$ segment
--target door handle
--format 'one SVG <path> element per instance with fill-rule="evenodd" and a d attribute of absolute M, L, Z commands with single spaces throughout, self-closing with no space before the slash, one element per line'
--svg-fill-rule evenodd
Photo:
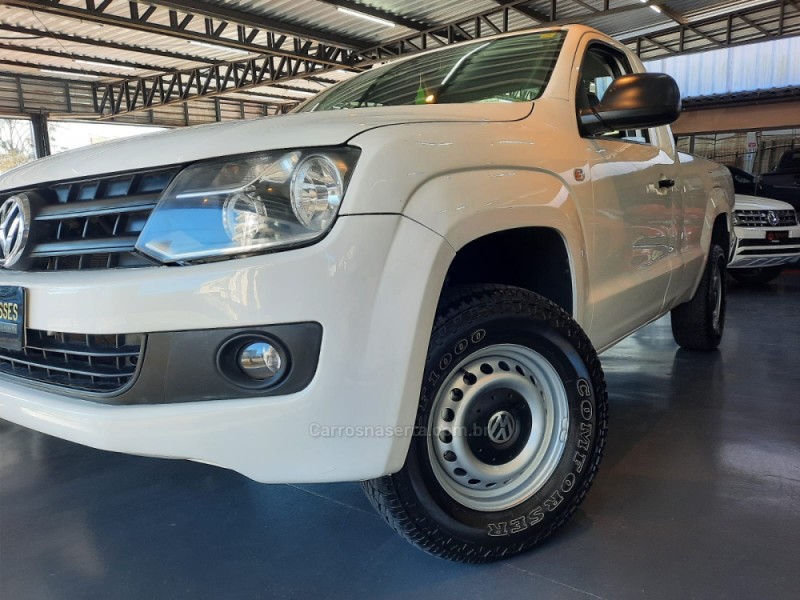
<path fill-rule="evenodd" d="M 658 187 L 662 189 L 667 188 L 671 188 L 675 186 L 675 180 L 673 179 L 662 179 L 658 181 Z"/>

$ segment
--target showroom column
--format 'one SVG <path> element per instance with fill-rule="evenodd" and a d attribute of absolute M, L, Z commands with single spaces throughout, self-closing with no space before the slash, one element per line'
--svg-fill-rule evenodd
<path fill-rule="evenodd" d="M 35 152 L 37 158 L 42 158 L 51 154 L 48 127 L 48 122 L 47 115 L 43 113 L 31 114 L 31 119 Z"/>

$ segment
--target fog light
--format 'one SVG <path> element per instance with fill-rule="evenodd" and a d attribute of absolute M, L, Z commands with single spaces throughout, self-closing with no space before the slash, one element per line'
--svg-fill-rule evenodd
<path fill-rule="evenodd" d="M 282 373 L 283 363 L 281 356 L 276 347 L 266 342 L 259 341 L 250 343 L 244 346 L 240 352 L 238 360 L 239 366 L 244 374 L 253 379 L 261 381 L 266 381 L 277 377 Z"/>

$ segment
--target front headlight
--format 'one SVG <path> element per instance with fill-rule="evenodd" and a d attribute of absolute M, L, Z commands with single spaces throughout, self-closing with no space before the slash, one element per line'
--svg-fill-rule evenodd
<path fill-rule="evenodd" d="M 356 148 L 335 148 L 264 153 L 198 163 L 183 169 L 166 191 L 146 223 L 136 245 L 138 250 L 163 262 L 182 262 L 255 253 L 313 242 L 325 235 L 332 225 L 337 215 L 359 153 Z"/>

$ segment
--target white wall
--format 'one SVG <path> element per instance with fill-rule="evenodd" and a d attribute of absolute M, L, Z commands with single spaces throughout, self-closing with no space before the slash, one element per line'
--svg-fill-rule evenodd
<path fill-rule="evenodd" d="M 745 45 L 699 53 L 674 56 L 645 62 L 648 72 L 664 72 L 675 78 L 678 83 L 683 97 L 689 97 L 792 86 L 800 86 L 800 38 L 795 37 L 760 43 Z"/>

